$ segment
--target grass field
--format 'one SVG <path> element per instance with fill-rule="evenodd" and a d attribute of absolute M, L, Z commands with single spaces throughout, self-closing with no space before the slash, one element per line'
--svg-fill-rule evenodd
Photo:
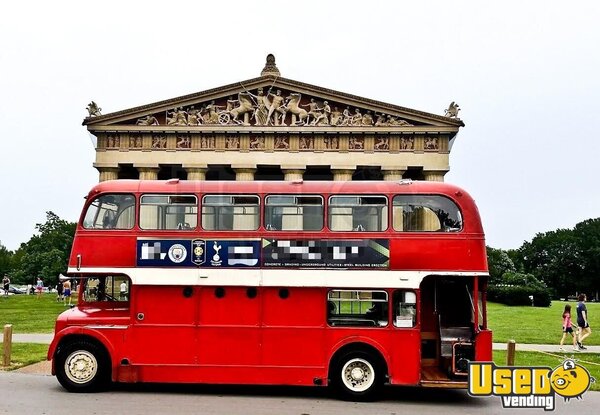
<path fill-rule="evenodd" d="M 11 366 L 3 370 L 12 370 L 45 360 L 48 350 L 48 345 L 43 344 L 13 343 L 11 357 Z M 3 347 L 3 343 L 0 341 L 0 369 L 2 369 Z"/>
<path fill-rule="evenodd" d="M 56 302 L 56 293 L 44 293 L 39 299 L 34 295 L 15 295 L 0 298 L 0 323 L 3 328 L 5 324 L 13 324 L 13 333 L 52 333 L 57 316 L 66 309 L 62 302 Z"/>
<path fill-rule="evenodd" d="M 542 344 L 558 344 L 562 335 L 562 315 L 566 302 L 552 301 L 551 307 L 542 308 L 538 307 L 516 306 L 511 307 L 495 303 L 488 303 L 488 326 L 493 332 L 493 341 L 503 343 L 513 338 L 517 343 Z M 600 303 L 587 303 L 586 304 L 588 310 L 590 327 L 592 328 L 592 333 L 584 342 L 588 345 L 600 345 Z M 573 321 L 576 321 L 576 302 L 569 302 L 572 307 Z M 571 344 L 571 339 L 566 339 L 566 345 Z"/>

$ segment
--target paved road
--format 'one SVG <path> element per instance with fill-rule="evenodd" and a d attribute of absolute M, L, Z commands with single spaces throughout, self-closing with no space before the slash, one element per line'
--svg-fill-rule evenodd
<path fill-rule="evenodd" d="M 448 415 L 457 414 L 505 414 L 512 411 L 518 414 L 532 412 L 543 413 L 543 409 L 503 409 L 500 397 L 472 398 L 464 391 L 388 387 L 381 401 L 367 404 L 342 402 L 331 398 L 326 390 L 318 388 L 264 387 L 210 386 L 202 385 L 117 385 L 111 391 L 97 394 L 69 394 L 62 389 L 55 378 L 49 375 L 49 362 L 41 362 L 13 372 L 0 372 L 0 390 L 10 392 L 7 399 L 0 400 L 0 414 L 38 414 L 91 413 L 99 415 L 121 413 L 149 415 L 170 412 L 169 408 L 177 408 L 176 414 L 258 414 L 297 415 L 338 414 L 342 415 L 369 414 L 431 413 Z M 600 403 L 600 392 L 587 392 L 582 400 L 573 400 L 566 403 L 560 398 L 556 400 L 556 412 L 582 415 L 596 413 Z M 14 334 L 13 342 L 50 343 L 52 334 Z M 517 350 L 539 350 L 557 353 L 558 345 L 517 345 Z M 600 352 L 600 346 L 590 346 L 587 351 L 596 353 Z M 506 344 L 494 344 L 495 349 L 506 348 Z"/>
<path fill-rule="evenodd" d="M 343 402 L 331 398 L 326 390 L 317 388 L 208 386 L 188 385 L 121 385 L 108 392 L 92 394 L 71 394 L 64 391 L 54 377 L 13 372 L 0 372 L 0 390 L 4 391 L 0 406 L 0 414 L 80 414 L 111 415 L 124 413 L 146 415 L 170 413 L 210 415 L 214 414 L 241 415 L 267 414 L 286 415 L 363 415 L 378 414 L 391 415 L 407 413 L 456 415 L 480 414 L 533 413 L 544 414 L 542 409 L 504 409 L 499 398 L 472 398 L 465 391 L 404 388 L 387 388 L 381 401 L 372 403 Z M 581 400 L 572 400 L 566 403 L 561 399 L 557 399 L 555 413 L 584 415 L 596 413 L 600 403 L 600 393 L 588 391 Z"/>

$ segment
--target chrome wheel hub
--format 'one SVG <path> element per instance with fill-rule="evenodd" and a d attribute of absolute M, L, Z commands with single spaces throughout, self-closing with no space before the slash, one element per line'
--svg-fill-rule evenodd
<path fill-rule="evenodd" d="M 96 357 L 91 353 L 85 350 L 79 350 L 70 354 L 65 361 L 65 372 L 69 380 L 75 383 L 80 384 L 86 383 L 92 380 L 96 374 L 98 369 L 98 363 Z"/>
<path fill-rule="evenodd" d="M 375 380 L 375 372 L 373 366 L 368 361 L 358 358 L 349 360 L 343 367 L 341 375 L 343 383 L 349 390 L 356 392 L 362 392 L 370 388 L 373 384 Z"/>

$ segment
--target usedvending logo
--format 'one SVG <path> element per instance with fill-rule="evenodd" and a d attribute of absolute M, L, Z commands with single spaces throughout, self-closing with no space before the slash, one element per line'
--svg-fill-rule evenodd
<path fill-rule="evenodd" d="M 549 367 L 500 367 L 491 362 L 470 362 L 469 367 L 469 380 L 468 393 L 472 396 L 500 396 L 503 408 L 542 408 L 546 411 L 551 411 L 555 409 L 555 403 L 556 395 L 562 396 L 566 402 L 573 398 L 581 399 L 584 394 L 595 380 L 590 374 L 587 369 L 573 360 L 567 359 L 560 365 L 553 369 Z"/>

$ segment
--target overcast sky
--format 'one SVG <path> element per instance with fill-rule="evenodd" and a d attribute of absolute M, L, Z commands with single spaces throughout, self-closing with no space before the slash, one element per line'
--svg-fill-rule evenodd
<path fill-rule="evenodd" d="M 479 204 L 488 245 L 498 248 L 516 248 L 539 232 L 571 227 L 583 220 L 600 216 L 600 143 L 596 125 L 600 112 L 600 6 L 598 1 L 512 1 L 494 2 L 476 1 L 264 1 L 162 2 L 148 1 L 54 2 L 21 0 L 3 4 L 0 19 L 0 177 L 0 243 L 13 250 L 32 236 L 35 224 L 44 221 L 47 209 L 67 220 L 77 221 L 85 195 L 98 180 L 98 173 L 92 166 L 96 155 L 89 135 L 81 123 L 92 98 L 102 107 L 104 114 L 229 84 L 259 76 L 268 53 L 273 53 L 283 77 L 443 116 L 450 101 L 458 102 L 465 125 L 455 140 L 446 180 L 467 189 Z"/>

